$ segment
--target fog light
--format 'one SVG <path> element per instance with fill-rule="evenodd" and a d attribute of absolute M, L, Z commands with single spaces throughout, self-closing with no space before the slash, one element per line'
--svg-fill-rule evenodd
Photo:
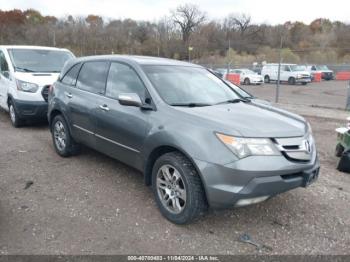
<path fill-rule="evenodd" d="M 238 201 L 237 202 L 235 205 L 236 207 L 245 206 L 258 203 L 262 202 L 269 198 L 269 196 L 263 196 L 259 197 L 246 199 L 242 199 Z"/>

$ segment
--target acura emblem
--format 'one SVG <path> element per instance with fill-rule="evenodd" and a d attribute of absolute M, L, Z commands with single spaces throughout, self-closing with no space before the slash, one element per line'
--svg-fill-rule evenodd
<path fill-rule="evenodd" d="M 308 153 L 309 155 L 311 152 L 311 146 L 309 141 L 307 140 L 303 140 L 302 142 L 301 149 Z"/>

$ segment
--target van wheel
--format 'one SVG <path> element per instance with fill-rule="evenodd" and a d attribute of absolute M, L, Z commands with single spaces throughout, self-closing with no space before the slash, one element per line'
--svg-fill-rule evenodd
<path fill-rule="evenodd" d="M 270 83 L 270 78 L 267 74 L 264 78 L 264 82 L 266 83 Z"/>
<path fill-rule="evenodd" d="M 163 155 L 155 162 L 152 172 L 152 187 L 156 202 L 163 216 L 175 224 L 187 224 L 204 214 L 208 207 L 204 191 L 201 180 L 193 165 L 186 157 L 179 153 L 175 152 L 171 152 Z"/>
<path fill-rule="evenodd" d="M 291 85 L 295 85 L 296 83 L 296 81 L 294 77 L 290 77 L 288 80 L 288 83 Z"/>
<path fill-rule="evenodd" d="M 302 82 L 302 85 L 307 85 L 307 82 Z"/>
<path fill-rule="evenodd" d="M 19 116 L 15 107 L 12 101 L 10 100 L 8 105 L 9 107 L 9 113 L 11 122 L 14 127 L 17 128 L 23 125 L 23 121 Z"/>
<path fill-rule="evenodd" d="M 250 79 L 249 78 L 245 78 L 244 81 L 245 86 L 246 85 L 250 85 Z"/>
<path fill-rule="evenodd" d="M 78 153 L 80 148 L 79 144 L 76 143 L 71 136 L 67 123 L 62 115 L 59 115 L 55 116 L 51 124 L 51 130 L 53 142 L 56 151 L 59 155 L 63 157 L 67 157 Z"/>

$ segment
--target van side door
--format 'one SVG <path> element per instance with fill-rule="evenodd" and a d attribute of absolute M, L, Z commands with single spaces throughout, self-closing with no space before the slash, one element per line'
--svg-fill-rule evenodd
<path fill-rule="evenodd" d="M 281 68 L 281 78 L 280 76 L 281 81 L 288 81 L 291 74 L 291 70 L 289 65 L 282 65 Z"/>
<path fill-rule="evenodd" d="M 152 110 L 144 110 L 140 107 L 121 105 L 118 100 L 119 94 L 132 93 L 137 94 L 143 103 L 150 98 L 147 90 L 143 82 L 136 71 L 130 65 L 119 62 L 112 62 L 110 68 L 106 85 L 105 98 L 99 97 L 98 101 L 98 105 L 95 112 L 96 122 L 96 146 L 98 150 L 106 154 L 138 169 L 141 168 L 142 162 L 141 153 L 146 134 L 150 130 L 149 117 L 153 112 Z"/>

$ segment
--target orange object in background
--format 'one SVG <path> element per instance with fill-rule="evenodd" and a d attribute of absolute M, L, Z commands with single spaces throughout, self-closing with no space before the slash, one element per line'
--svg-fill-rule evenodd
<path fill-rule="evenodd" d="M 314 82 L 321 82 L 322 78 L 322 73 L 321 72 L 317 72 L 313 74 L 314 78 L 313 79 Z"/>
<path fill-rule="evenodd" d="M 338 72 L 336 75 L 336 80 L 350 80 L 350 72 L 342 71 L 344 72 Z"/>
<path fill-rule="evenodd" d="M 226 75 L 226 80 L 227 80 L 236 85 L 240 85 L 240 74 L 239 74 L 230 73 Z"/>

